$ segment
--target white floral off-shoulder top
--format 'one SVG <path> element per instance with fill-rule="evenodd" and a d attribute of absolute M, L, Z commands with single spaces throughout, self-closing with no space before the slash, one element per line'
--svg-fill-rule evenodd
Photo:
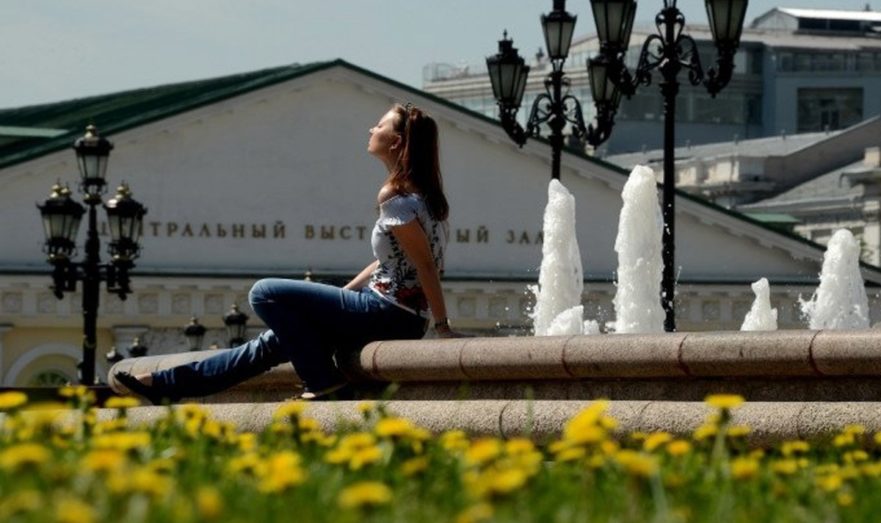
<path fill-rule="evenodd" d="M 378 294 L 396 305 L 422 317 L 429 317 L 429 307 L 422 288 L 418 280 L 416 268 L 406 256 L 392 232 L 392 228 L 417 220 L 426 234 L 438 271 L 442 274 L 445 247 L 448 239 L 448 223 L 433 219 L 421 195 L 412 193 L 393 196 L 380 205 L 380 214 L 373 229 L 371 240 L 373 252 L 379 264 L 372 274 L 368 287 Z"/>

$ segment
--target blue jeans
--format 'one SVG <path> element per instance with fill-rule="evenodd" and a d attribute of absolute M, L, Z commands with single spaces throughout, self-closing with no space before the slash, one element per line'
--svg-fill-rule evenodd
<path fill-rule="evenodd" d="M 334 364 L 332 357 L 335 351 L 358 350 L 371 341 L 390 339 L 420 339 L 426 332 L 427 320 L 398 307 L 366 288 L 357 292 L 319 283 L 271 278 L 261 280 L 254 284 L 248 297 L 253 310 L 270 329 L 242 345 L 219 353 L 207 359 L 152 373 L 153 383 L 159 392 L 172 399 L 207 395 L 224 390 L 247 379 L 260 374 L 281 363 L 289 361 L 306 386 L 313 390 L 320 390 L 342 382 L 344 378 Z"/>

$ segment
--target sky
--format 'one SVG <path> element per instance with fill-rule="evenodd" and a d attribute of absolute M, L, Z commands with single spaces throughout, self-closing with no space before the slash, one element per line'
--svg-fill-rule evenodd
<path fill-rule="evenodd" d="M 191 80 L 203 79 L 295 63 L 307 63 L 339 58 L 414 87 L 421 88 L 423 67 L 431 62 L 480 65 L 487 56 L 495 53 L 502 31 L 506 28 L 523 55 L 530 56 L 544 46 L 539 17 L 552 9 L 552 0 L 0 0 L 0 108 L 16 107 Z M 829 7 L 829 0 L 751 0 L 747 13 L 747 22 L 776 6 L 812 8 Z M 567 1 L 567 10 L 578 16 L 575 37 L 595 32 L 588 0 Z M 688 24 L 706 25 L 706 13 L 701 0 L 679 0 Z M 637 10 L 637 25 L 650 25 L 663 4 L 662 0 L 640 1 Z M 841 9 L 864 9 L 867 0 L 839 0 L 834 7 Z M 881 0 L 869 0 L 874 9 L 881 9 Z"/>

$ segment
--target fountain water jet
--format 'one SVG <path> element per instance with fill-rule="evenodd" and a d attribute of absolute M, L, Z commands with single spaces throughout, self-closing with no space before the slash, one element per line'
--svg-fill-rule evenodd
<path fill-rule="evenodd" d="M 777 308 L 771 308 L 769 283 L 766 278 L 762 278 L 750 285 L 756 297 L 751 308 L 746 315 L 740 331 L 773 331 L 777 330 Z"/>
<path fill-rule="evenodd" d="M 809 328 L 813 330 L 828 329 L 860 329 L 869 327 L 868 300 L 859 267 L 860 249 L 859 243 L 848 229 L 840 229 L 834 233 L 827 246 L 820 276 L 820 284 L 810 300 L 801 302 L 802 313 L 809 319 Z"/>
<path fill-rule="evenodd" d="M 662 254 L 662 214 L 658 201 L 655 174 L 649 167 L 637 165 L 632 171 L 622 191 L 623 206 L 620 214 L 618 233 L 614 247 L 618 255 L 618 275 L 617 290 L 614 302 L 616 317 L 613 330 L 618 333 L 639 333 L 662 332 L 665 314 L 660 301 L 660 293 L 663 267 Z"/>
<path fill-rule="evenodd" d="M 551 180 L 548 189 L 548 203 L 544 212 L 542 259 L 538 285 L 530 288 L 537 300 L 532 315 L 535 336 L 574 334 L 579 334 L 583 332 L 581 299 L 583 290 L 583 276 L 580 252 L 575 231 L 575 198 L 558 180 Z"/>

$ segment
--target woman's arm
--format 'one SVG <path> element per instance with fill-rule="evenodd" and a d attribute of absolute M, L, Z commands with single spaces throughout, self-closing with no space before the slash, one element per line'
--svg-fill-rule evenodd
<path fill-rule="evenodd" d="M 355 290 L 359 290 L 367 284 L 371 275 L 377 267 L 380 261 L 376 260 L 361 271 L 358 275 L 345 285 L 344 289 Z"/>
<path fill-rule="evenodd" d="M 410 261 L 415 267 L 417 271 L 417 276 L 424 292 L 436 324 L 447 320 L 447 313 L 439 276 L 438 270 L 435 264 L 428 239 L 418 220 L 412 220 L 407 223 L 392 228 L 392 232 Z M 448 324 L 442 324 L 436 328 L 439 335 L 444 336 L 456 335 L 450 329 Z"/>

